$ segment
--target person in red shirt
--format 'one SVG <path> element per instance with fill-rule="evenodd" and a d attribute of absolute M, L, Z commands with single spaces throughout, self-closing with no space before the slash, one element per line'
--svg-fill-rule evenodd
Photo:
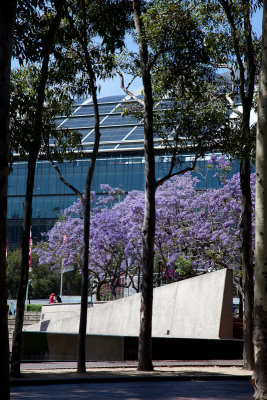
<path fill-rule="evenodd" d="M 49 303 L 51 304 L 55 302 L 55 297 L 54 299 L 55 295 L 54 293 L 51 293 L 49 299 Z"/>

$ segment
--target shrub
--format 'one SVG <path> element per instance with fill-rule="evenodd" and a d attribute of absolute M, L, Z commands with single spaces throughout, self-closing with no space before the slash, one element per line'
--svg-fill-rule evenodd
<path fill-rule="evenodd" d="M 40 304 L 27 304 L 27 308 L 26 309 L 27 311 L 36 312 L 41 312 L 42 308 L 42 305 Z"/>

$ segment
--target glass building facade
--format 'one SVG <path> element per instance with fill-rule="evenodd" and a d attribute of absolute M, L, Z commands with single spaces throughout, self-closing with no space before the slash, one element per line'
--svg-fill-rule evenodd
<path fill-rule="evenodd" d="M 130 117 L 122 117 L 122 110 L 123 106 L 132 102 L 129 98 L 121 96 L 99 98 L 101 137 L 99 156 L 95 168 L 92 190 L 100 194 L 100 184 L 108 184 L 113 187 L 119 187 L 128 192 L 132 190 L 144 190 L 144 171 L 145 165 L 143 153 L 143 123 Z M 63 210 L 77 200 L 76 194 L 60 181 L 54 168 L 45 160 L 39 160 L 36 169 L 33 203 L 33 218 L 32 223 L 33 239 L 35 243 L 41 238 L 41 233 L 50 229 Z M 62 128 L 76 130 L 82 133 L 82 145 L 84 150 L 88 155 L 87 159 L 77 159 L 74 163 L 66 162 L 59 166 L 64 178 L 82 192 L 84 191 L 89 162 L 88 159 L 92 150 L 94 138 L 94 114 L 91 99 L 73 104 L 73 114 L 69 117 L 62 117 L 57 120 L 58 129 Z M 9 178 L 8 199 L 8 238 L 9 248 L 12 249 L 20 245 L 22 234 L 25 189 L 27 176 L 27 162 L 17 160 L 13 166 L 13 171 Z M 170 164 L 170 156 L 165 154 L 160 140 L 156 138 L 155 142 L 156 160 L 156 178 L 163 177 L 168 171 Z M 204 159 L 198 160 L 198 167 L 205 179 L 200 177 L 199 188 L 212 187 L 217 186 L 217 180 L 213 177 L 214 171 L 206 169 L 207 160 L 211 157 L 207 155 Z M 176 169 L 182 169 L 191 164 L 192 158 L 189 153 L 181 155 Z M 239 164 L 235 163 L 233 172 L 238 172 Z"/>

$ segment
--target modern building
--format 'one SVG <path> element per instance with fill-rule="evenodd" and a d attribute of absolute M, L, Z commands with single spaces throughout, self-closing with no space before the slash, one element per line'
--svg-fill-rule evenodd
<path fill-rule="evenodd" d="M 92 190 L 100 194 L 100 184 L 108 184 L 113 187 L 119 187 L 128 192 L 135 189 L 144 190 L 144 170 L 145 166 L 143 153 L 144 135 L 143 123 L 130 116 L 122 116 L 122 107 L 132 102 L 131 98 L 121 95 L 99 98 L 101 137 L 99 156 L 96 164 Z M 78 198 L 72 191 L 59 180 L 55 170 L 48 161 L 41 157 L 37 163 L 33 203 L 33 214 L 32 229 L 34 242 L 40 240 L 41 233 L 50 229 L 59 216 L 61 211 L 73 203 Z M 71 117 L 62 117 L 57 120 L 58 126 L 82 132 L 82 145 L 84 152 L 89 155 L 87 159 L 77 159 L 74 163 L 66 162 L 60 167 L 63 176 L 73 185 L 83 192 L 85 187 L 86 176 L 88 169 L 88 159 L 92 150 L 94 138 L 94 116 L 92 100 L 88 99 L 73 103 L 73 111 Z M 27 161 L 16 160 L 13 166 L 13 172 L 9 178 L 8 201 L 8 244 L 10 249 L 19 247 L 22 235 L 24 201 L 27 172 Z M 156 158 L 156 178 L 164 176 L 168 170 L 170 163 L 170 155 L 166 154 L 161 140 L 156 138 L 155 142 Z M 187 154 L 181 154 L 177 168 L 181 169 L 190 164 L 193 155 Z M 213 171 L 209 171 L 207 179 L 200 182 L 200 187 L 217 185 L 216 181 L 213 177 Z M 198 167 L 204 172 L 208 156 L 198 162 Z M 234 173 L 238 171 L 238 162 L 236 164 Z"/>

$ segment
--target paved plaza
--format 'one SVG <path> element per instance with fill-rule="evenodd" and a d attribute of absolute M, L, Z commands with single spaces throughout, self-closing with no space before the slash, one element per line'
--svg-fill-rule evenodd
<path fill-rule="evenodd" d="M 228 399 L 235 400 L 253 400 L 253 388 L 251 382 L 247 380 L 229 380 L 201 381 L 195 380 L 193 381 L 177 381 L 129 382 L 125 381 L 119 382 L 89 383 L 80 383 L 33 386 L 17 386 L 11 388 L 11 400 L 27 400 L 32 399 L 45 400 L 49 399 L 66 400 L 128 400 L 137 400 L 146 399 L 157 400 L 161 399 L 170 400 L 196 400 L 200 399 L 211 400 L 224 400 Z"/>
<path fill-rule="evenodd" d="M 116 400 L 139 400 L 143 399 L 164 400 L 196 400 L 200 399 L 211 400 L 253 400 L 253 389 L 251 381 L 251 371 L 245 371 L 242 367 L 242 360 L 176 361 L 153 361 L 155 369 L 151 372 L 137 372 L 136 367 L 136 361 L 114 362 L 86 362 L 87 374 L 77 374 L 75 362 L 50 362 L 22 363 L 21 368 L 22 373 L 20 378 L 11 380 L 11 400 L 45 400 L 49 399 L 66 400 Z"/>

